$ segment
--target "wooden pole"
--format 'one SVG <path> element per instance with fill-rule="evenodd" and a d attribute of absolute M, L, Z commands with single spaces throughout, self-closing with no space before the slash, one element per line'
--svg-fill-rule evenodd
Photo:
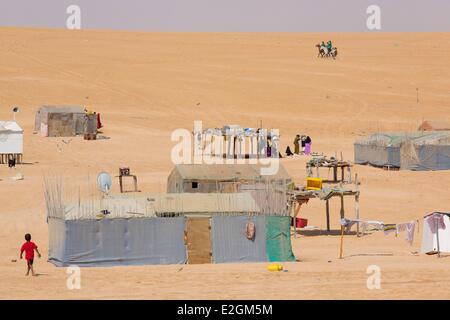
<path fill-rule="evenodd" d="M 440 258 L 440 248 L 439 237 L 439 233 L 438 229 L 439 231 L 438 218 L 437 220 L 435 216 L 433 216 L 434 220 L 435 220 L 436 232 L 437 242 L 438 258 Z"/>
<path fill-rule="evenodd" d="M 326 202 L 326 213 L 327 227 L 327 231 L 330 232 L 330 220 L 329 205 L 329 199 L 327 199 Z"/>
<path fill-rule="evenodd" d="M 355 194 L 355 208 L 356 220 L 359 221 L 359 189 L 358 176 L 359 175 L 355 174 L 356 196 Z M 357 237 L 359 237 L 360 236 L 359 231 L 359 222 L 357 222 Z"/>
<path fill-rule="evenodd" d="M 341 231 L 340 246 L 340 252 L 339 259 L 342 259 L 343 257 L 343 246 L 344 230 L 344 226 L 341 225 Z"/>
<path fill-rule="evenodd" d="M 297 236 L 297 229 L 296 227 L 297 217 L 301 206 L 300 203 L 297 203 L 297 207 L 295 207 L 295 203 L 296 204 L 294 201 L 294 217 L 293 221 L 294 229 L 294 238 L 298 237 Z"/>
<path fill-rule="evenodd" d="M 341 205 L 340 214 L 342 220 L 345 216 L 344 205 L 344 195 L 342 195 L 340 196 L 341 200 Z"/>
<path fill-rule="evenodd" d="M 348 179 L 349 179 L 348 181 L 351 185 L 352 181 L 352 178 L 351 167 L 349 166 L 347 167 L 348 173 Z"/>

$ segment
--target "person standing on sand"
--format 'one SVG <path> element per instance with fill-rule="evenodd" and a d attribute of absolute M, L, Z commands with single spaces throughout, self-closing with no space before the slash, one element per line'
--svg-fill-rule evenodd
<path fill-rule="evenodd" d="M 294 140 L 294 153 L 298 155 L 300 152 L 300 147 L 299 143 L 300 139 L 300 135 L 298 134 L 297 134 Z"/>
<path fill-rule="evenodd" d="M 36 275 L 33 268 L 34 252 L 35 249 L 37 253 L 39 258 L 41 258 L 41 255 L 36 244 L 35 243 L 31 241 L 31 235 L 26 233 L 25 238 L 26 242 L 22 245 L 20 252 L 20 259 L 24 258 L 23 257 L 23 253 L 25 250 L 25 258 L 27 262 L 27 271 L 26 276 L 28 276 L 31 269 L 32 275 L 32 276 L 36 276 Z"/>

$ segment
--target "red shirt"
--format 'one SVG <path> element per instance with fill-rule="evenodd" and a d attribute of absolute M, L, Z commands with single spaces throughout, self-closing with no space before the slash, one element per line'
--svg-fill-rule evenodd
<path fill-rule="evenodd" d="M 29 260 L 34 258 L 34 249 L 37 249 L 37 247 L 35 243 L 30 241 L 28 241 L 24 243 L 21 248 L 21 252 L 22 254 L 24 250 L 25 252 L 25 256 L 26 260 Z"/>

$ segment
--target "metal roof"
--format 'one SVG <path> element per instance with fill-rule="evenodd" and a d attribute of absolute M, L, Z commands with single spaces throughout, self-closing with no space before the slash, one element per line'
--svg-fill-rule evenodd
<path fill-rule="evenodd" d="M 423 132 L 415 131 L 414 132 L 400 133 L 379 133 L 373 134 L 363 139 L 356 141 L 355 144 L 368 145 L 388 146 L 392 146 L 396 147 L 400 146 L 403 142 L 410 141 L 414 144 L 428 144 L 445 145 L 450 144 L 450 131 L 427 131 Z"/>
<path fill-rule="evenodd" d="M 261 168 L 268 167 L 258 164 L 214 164 L 210 165 L 204 164 L 184 164 L 176 165 L 173 171 L 178 171 L 183 179 L 188 180 L 259 180 L 263 179 L 272 180 L 279 180 L 283 179 L 287 180 L 291 180 L 291 178 L 280 161 L 278 171 L 275 175 L 261 175 Z"/>
<path fill-rule="evenodd" d="M 11 132 L 22 133 L 23 131 L 23 129 L 14 121 L 0 121 L 0 132 L 5 133 Z"/>
<path fill-rule="evenodd" d="M 106 218 L 126 218 L 155 217 L 161 214 L 175 213 L 178 214 L 219 214 L 260 213 L 260 209 L 253 198 L 250 193 L 236 193 L 220 194 L 210 193 L 206 194 L 200 193 L 179 193 L 177 194 L 158 194 L 136 195 L 116 195 L 97 201 L 89 201 L 79 204 L 73 204 L 65 206 L 64 219 L 69 220 L 98 219 L 99 217 Z M 111 212 L 103 217 L 101 213 L 102 209 Z"/>
<path fill-rule="evenodd" d="M 38 109 L 42 112 L 44 111 L 48 113 L 83 113 L 85 112 L 83 107 L 79 106 L 63 105 L 59 106 L 51 105 L 45 105 Z"/>

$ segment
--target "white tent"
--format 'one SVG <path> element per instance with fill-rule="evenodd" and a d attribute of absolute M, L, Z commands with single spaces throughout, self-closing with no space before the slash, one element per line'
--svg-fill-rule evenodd
<path fill-rule="evenodd" d="M 421 252 L 427 254 L 432 254 L 442 252 L 450 253 L 450 221 L 448 213 L 442 213 L 438 212 L 425 216 L 423 222 L 423 235 L 421 248 Z M 442 224 L 438 221 L 441 219 Z M 435 217 L 437 219 L 432 219 Z"/>
<path fill-rule="evenodd" d="M 16 122 L 12 121 L 0 121 L 0 154 L 23 154 L 23 130 Z"/>

